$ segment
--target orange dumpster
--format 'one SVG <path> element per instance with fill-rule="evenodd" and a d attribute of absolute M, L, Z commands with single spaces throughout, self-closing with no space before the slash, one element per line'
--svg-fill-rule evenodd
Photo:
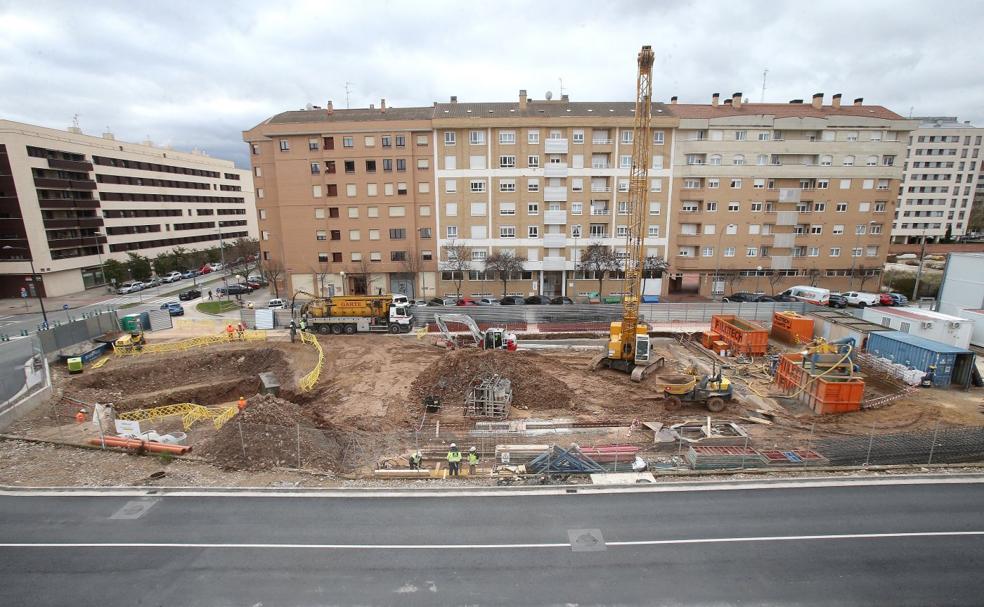
<path fill-rule="evenodd" d="M 771 336 L 776 339 L 794 345 L 808 343 L 813 340 L 814 323 L 813 319 L 798 314 L 794 312 L 787 311 L 783 312 L 775 312 L 772 319 Z"/>
<path fill-rule="evenodd" d="M 726 341 L 732 354 L 746 354 L 758 356 L 766 354 L 768 345 L 768 331 L 762 326 L 756 323 L 739 318 L 733 315 L 712 315 L 711 330 L 719 334 L 721 340 Z"/>

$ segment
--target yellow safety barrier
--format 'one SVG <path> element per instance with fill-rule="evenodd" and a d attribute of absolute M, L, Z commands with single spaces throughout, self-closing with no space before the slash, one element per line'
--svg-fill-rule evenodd
<path fill-rule="evenodd" d="M 110 356 L 103 356 L 91 365 L 90 364 L 90 369 L 98 369 L 105 365 L 110 360 Z"/>
<path fill-rule="evenodd" d="M 324 352 L 317 338 L 312 334 L 305 331 L 300 332 L 301 341 L 315 346 L 318 352 L 318 360 L 317 364 L 313 370 L 300 379 L 299 386 L 302 392 L 310 391 L 318 381 L 324 362 Z"/>
<path fill-rule="evenodd" d="M 181 416 L 184 430 L 188 430 L 197 421 L 203 419 L 210 419 L 216 429 L 220 429 L 224 423 L 236 415 L 238 410 L 236 406 L 214 407 L 206 407 L 192 403 L 181 403 L 151 408 L 129 411 L 118 414 L 117 419 L 135 421 L 148 421 L 173 416 Z"/>
<path fill-rule="evenodd" d="M 127 346 L 114 346 L 114 355 L 119 356 L 132 356 L 144 354 L 178 352 L 211 345 L 236 341 L 264 341 L 267 337 L 266 331 L 247 330 L 240 333 L 235 331 L 231 335 L 224 332 L 219 334 L 201 336 L 173 342 Z"/>

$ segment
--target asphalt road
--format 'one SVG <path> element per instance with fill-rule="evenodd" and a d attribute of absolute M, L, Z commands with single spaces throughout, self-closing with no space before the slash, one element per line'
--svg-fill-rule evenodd
<path fill-rule="evenodd" d="M 787 488 L 580 495 L 468 497 L 224 497 L 214 496 L 0 497 L 0 604 L 15 605 L 382 605 L 705 604 L 828 605 L 980 605 L 984 589 L 984 512 L 984 484 L 915 485 Z"/>
<path fill-rule="evenodd" d="M 0 343 L 0 409 L 3 403 L 16 394 L 24 387 L 26 378 L 24 365 L 34 354 L 32 339 L 21 339 Z"/>

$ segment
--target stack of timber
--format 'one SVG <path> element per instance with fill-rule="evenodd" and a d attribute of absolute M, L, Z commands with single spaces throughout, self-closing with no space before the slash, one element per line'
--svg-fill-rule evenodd
<path fill-rule="evenodd" d="M 770 467 L 776 466 L 780 467 L 787 466 L 826 466 L 830 463 L 828 459 L 819 453 L 811 449 L 803 449 L 777 450 L 761 450 L 760 453 Z"/>
<path fill-rule="evenodd" d="M 755 450 L 750 448 L 733 446 L 705 446 L 693 445 L 689 448 L 686 458 L 691 468 L 697 470 L 730 469 L 757 467 L 764 467 L 766 463 L 765 459 Z"/>

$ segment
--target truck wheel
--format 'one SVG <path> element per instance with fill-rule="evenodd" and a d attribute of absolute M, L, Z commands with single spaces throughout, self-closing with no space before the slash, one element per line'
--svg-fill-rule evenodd
<path fill-rule="evenodd" d="M 389 332 L 392 334 L 399 334 L 401 330 L 399 325 L 397 324 L 391 324 L 389 327 Z"/>
<path fill-rule="evenodd" d="M 708 399 L 706 405 L 709 411 L 714 412 L 719 412 L 725 409 L 725 404 L 724 400 L 718 397 L 713 397 Z"/>
<path fill-rule="evenodd" d="M 319 325 L 318 330 L 321 334 L 325 335 L 329 334 L 330 330 L 330 326 L 328 325 Z"/>
<path fill-rule="evenodd" d="M 403 328 L 403 332 L 405 333 L 409 333 L 412 331 L 413 327 L 411 325 L 407 325 Z"/>
<path fill-rule="evenodd" d="M 342 334 L 344 326 L 340 324 L 334 324 L 332 325 L 331 326 L 331 330 L 332 334 L 338 335 Z"/>
<path fill-rule="evenodd" d="M 663 402 L 664 410 L 669 411 L 676 411 L 680 409 L 682 405 L 682 402 L 680 398 L 676 396 L 668 396 Z"/>
<path fill-rule="evenodd" d="M 864 301 L 858 303 L 858 307 L 861 309 L 864 309 L 867 305 Z"/>
<path fill-rule="evenodd" d="M 356 326 L 352 324 L 346 324 L 344 327 L 344 333 L 348 335 L 351 335 L 356 333 Z"/>

